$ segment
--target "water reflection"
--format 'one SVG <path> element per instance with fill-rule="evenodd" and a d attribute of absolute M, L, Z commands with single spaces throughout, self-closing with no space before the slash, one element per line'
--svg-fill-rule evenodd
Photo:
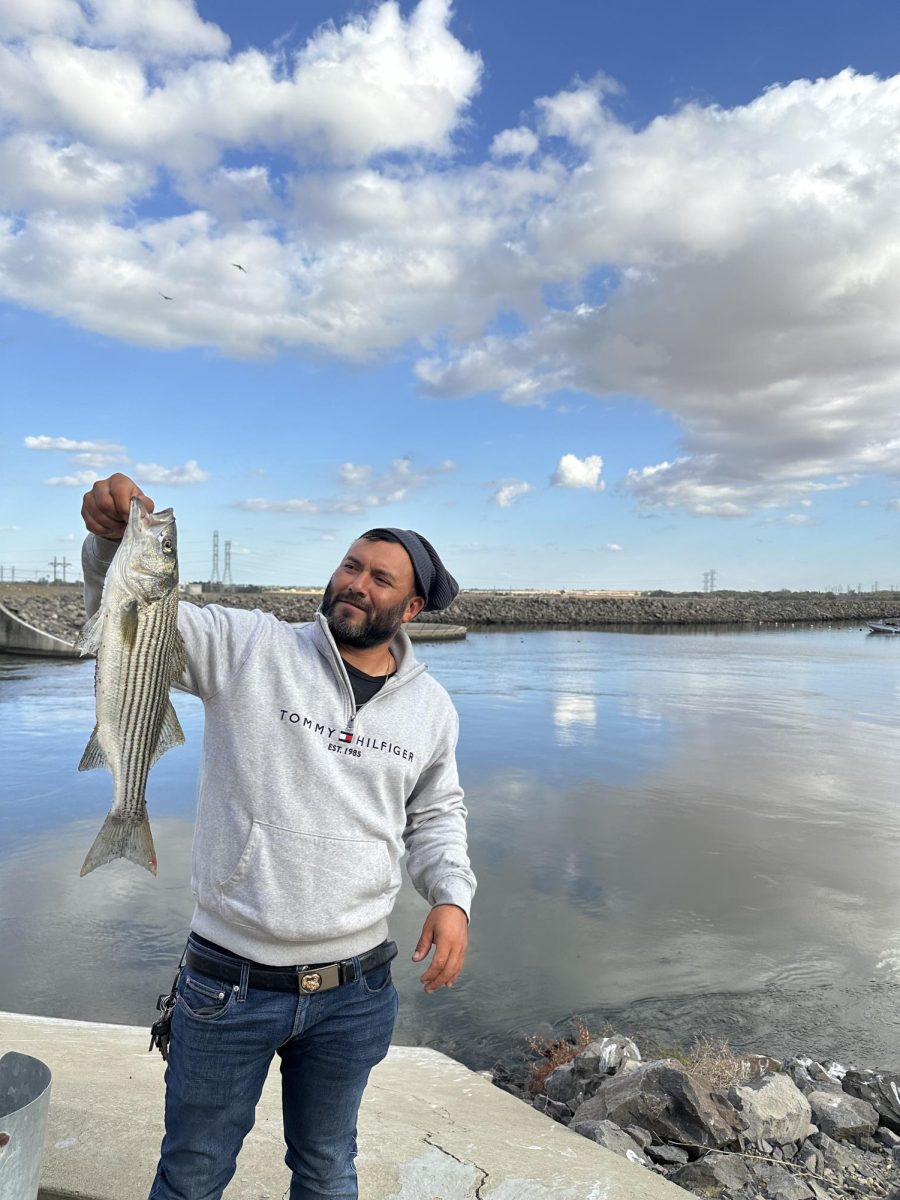
<path fill-rule="evenodd" d="M 587 695 L 563 694 L 553 697 L 553 721 L 556 732 L 556 741 L 558 745 L 573 745 L 584 739 L 585 728 L 592 730 L 597 726 L 597 702 L 595 696 Z"/>
<path fill-rule="evenodd" d="M 900 770 L 900 639 L 869 642 L 857 630 L 795 630 L 659 636 L 584 631 L 473 635 L 466 643 L 424 646 L 422 656 L 453 696 L 461 716 L 460 767 L 469 805 L 473 863 L 480 879 L 467 972 L 453 992 L 425 997 L 410 959 L 426 910 L 409 886 L 402 892 L 392 926 L 402 950 L 395 972 L 402 996 L 398 1041 L 430 1043 L 477 1065 L 540 1023 L 576 1012 L 670 1042 L 707 1030 L 775 1053 L 797 1048 L 886 1065 L 897 1062 L 900 911 L 898 777 Z M 150 809 L 161 867 L 157 880 L 124 862 L 80 879 L 77 871 L 110 802 L 109 773 L 75 770 L 93 721 L 92 664 L 0 663 L 0 956 L 0 1008 L 126 1022 L 145 1022 L 179 955 L 190 914 L 189 855 L 203 710 L 191 697 L 174 697 L 188 744 L 167 754 L 150 774 Z"/>

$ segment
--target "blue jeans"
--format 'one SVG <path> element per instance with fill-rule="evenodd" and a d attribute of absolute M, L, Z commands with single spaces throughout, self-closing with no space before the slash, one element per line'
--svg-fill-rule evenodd
<path fill-rule="evenodd" d="M 238 1152 L 255 1119 L 255 1108 L 275 1052 L 281 1058 L 282 1104 L 287 1166 L 292 1170 L 290 1200 L 358 1198 L 355 1164 L 357 1114 L 371 1068 L 387 1055 L 397 1011 L 397 998 L 388 962 L 354 981 L 313 995 L 249 988 L 245 966 L 240 984 L 227 983 L 186 966 L 180 971 L 166 1076 L 165 1131 L 157 1173 L 148 1200 L 218 1200 L 235 1172 Z M 216 956 L 205 946 L 204 955 Z"/>

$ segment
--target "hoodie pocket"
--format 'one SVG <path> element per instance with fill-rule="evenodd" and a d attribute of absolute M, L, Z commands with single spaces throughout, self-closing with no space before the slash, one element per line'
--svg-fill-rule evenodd
<path fill-rule="evenodd" d="M 338 838 L 314 835 L 254 821 L 250 835 L 235 869 L 220 887 L 219 906 L 224 919 L 287 941 L 317 941 L 334 939 L 364 929 L 387 915 L 393 898 L 391 862 L 387 849 L 382 841 Z"/>

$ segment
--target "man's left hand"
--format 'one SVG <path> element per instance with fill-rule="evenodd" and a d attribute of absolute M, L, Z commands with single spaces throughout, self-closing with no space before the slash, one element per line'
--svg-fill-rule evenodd
<path fill-rule="evenodd" d="M 420 978 L 426 993 L 431 993 L 442 987 L 452 987 L 462 969 L 466 952 L 468 936 L 468 920 L 464 911 L 454 904 L 441 904 L 433 907 L 424 925 L 422 933 L 412 957 L 412 962 L 420 962 L 425 958 L 433 944 L 435 951 L 431 964 Z"/>

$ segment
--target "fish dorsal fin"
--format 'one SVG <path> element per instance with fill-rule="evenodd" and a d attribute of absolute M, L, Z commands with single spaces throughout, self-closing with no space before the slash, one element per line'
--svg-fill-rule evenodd
<path fill-rule="evenodd" d="M 97 728 L 96 724 L 88 742 L 78 767 L 78 771 L 85 771 L 109 765 L 97 738 Z"/>
<path fill-rule="evenodd" d="M 177 715 L 170 700 L 165 710 L 156 746 L 150 761 L 151 766 L 157 762 L 167 750 L 175 746 L 184 744 L 185 738 Z"/>
<path fill-rule="evenodd" d="M 96 654 L 99 648 L 102 635 L 103 621 L 106 611 L 101 607 L 87 620 L 75 641 L 75 645 L 80 651 L 82 655 Z"/>
<path fill-rule="evenodd" d="M 131 598 L 122 605 L 119 613 L 121 634 L 124 646 L 129 650 L 134 649 L 138 626 L 138 604 L 135 599 Z"/>

